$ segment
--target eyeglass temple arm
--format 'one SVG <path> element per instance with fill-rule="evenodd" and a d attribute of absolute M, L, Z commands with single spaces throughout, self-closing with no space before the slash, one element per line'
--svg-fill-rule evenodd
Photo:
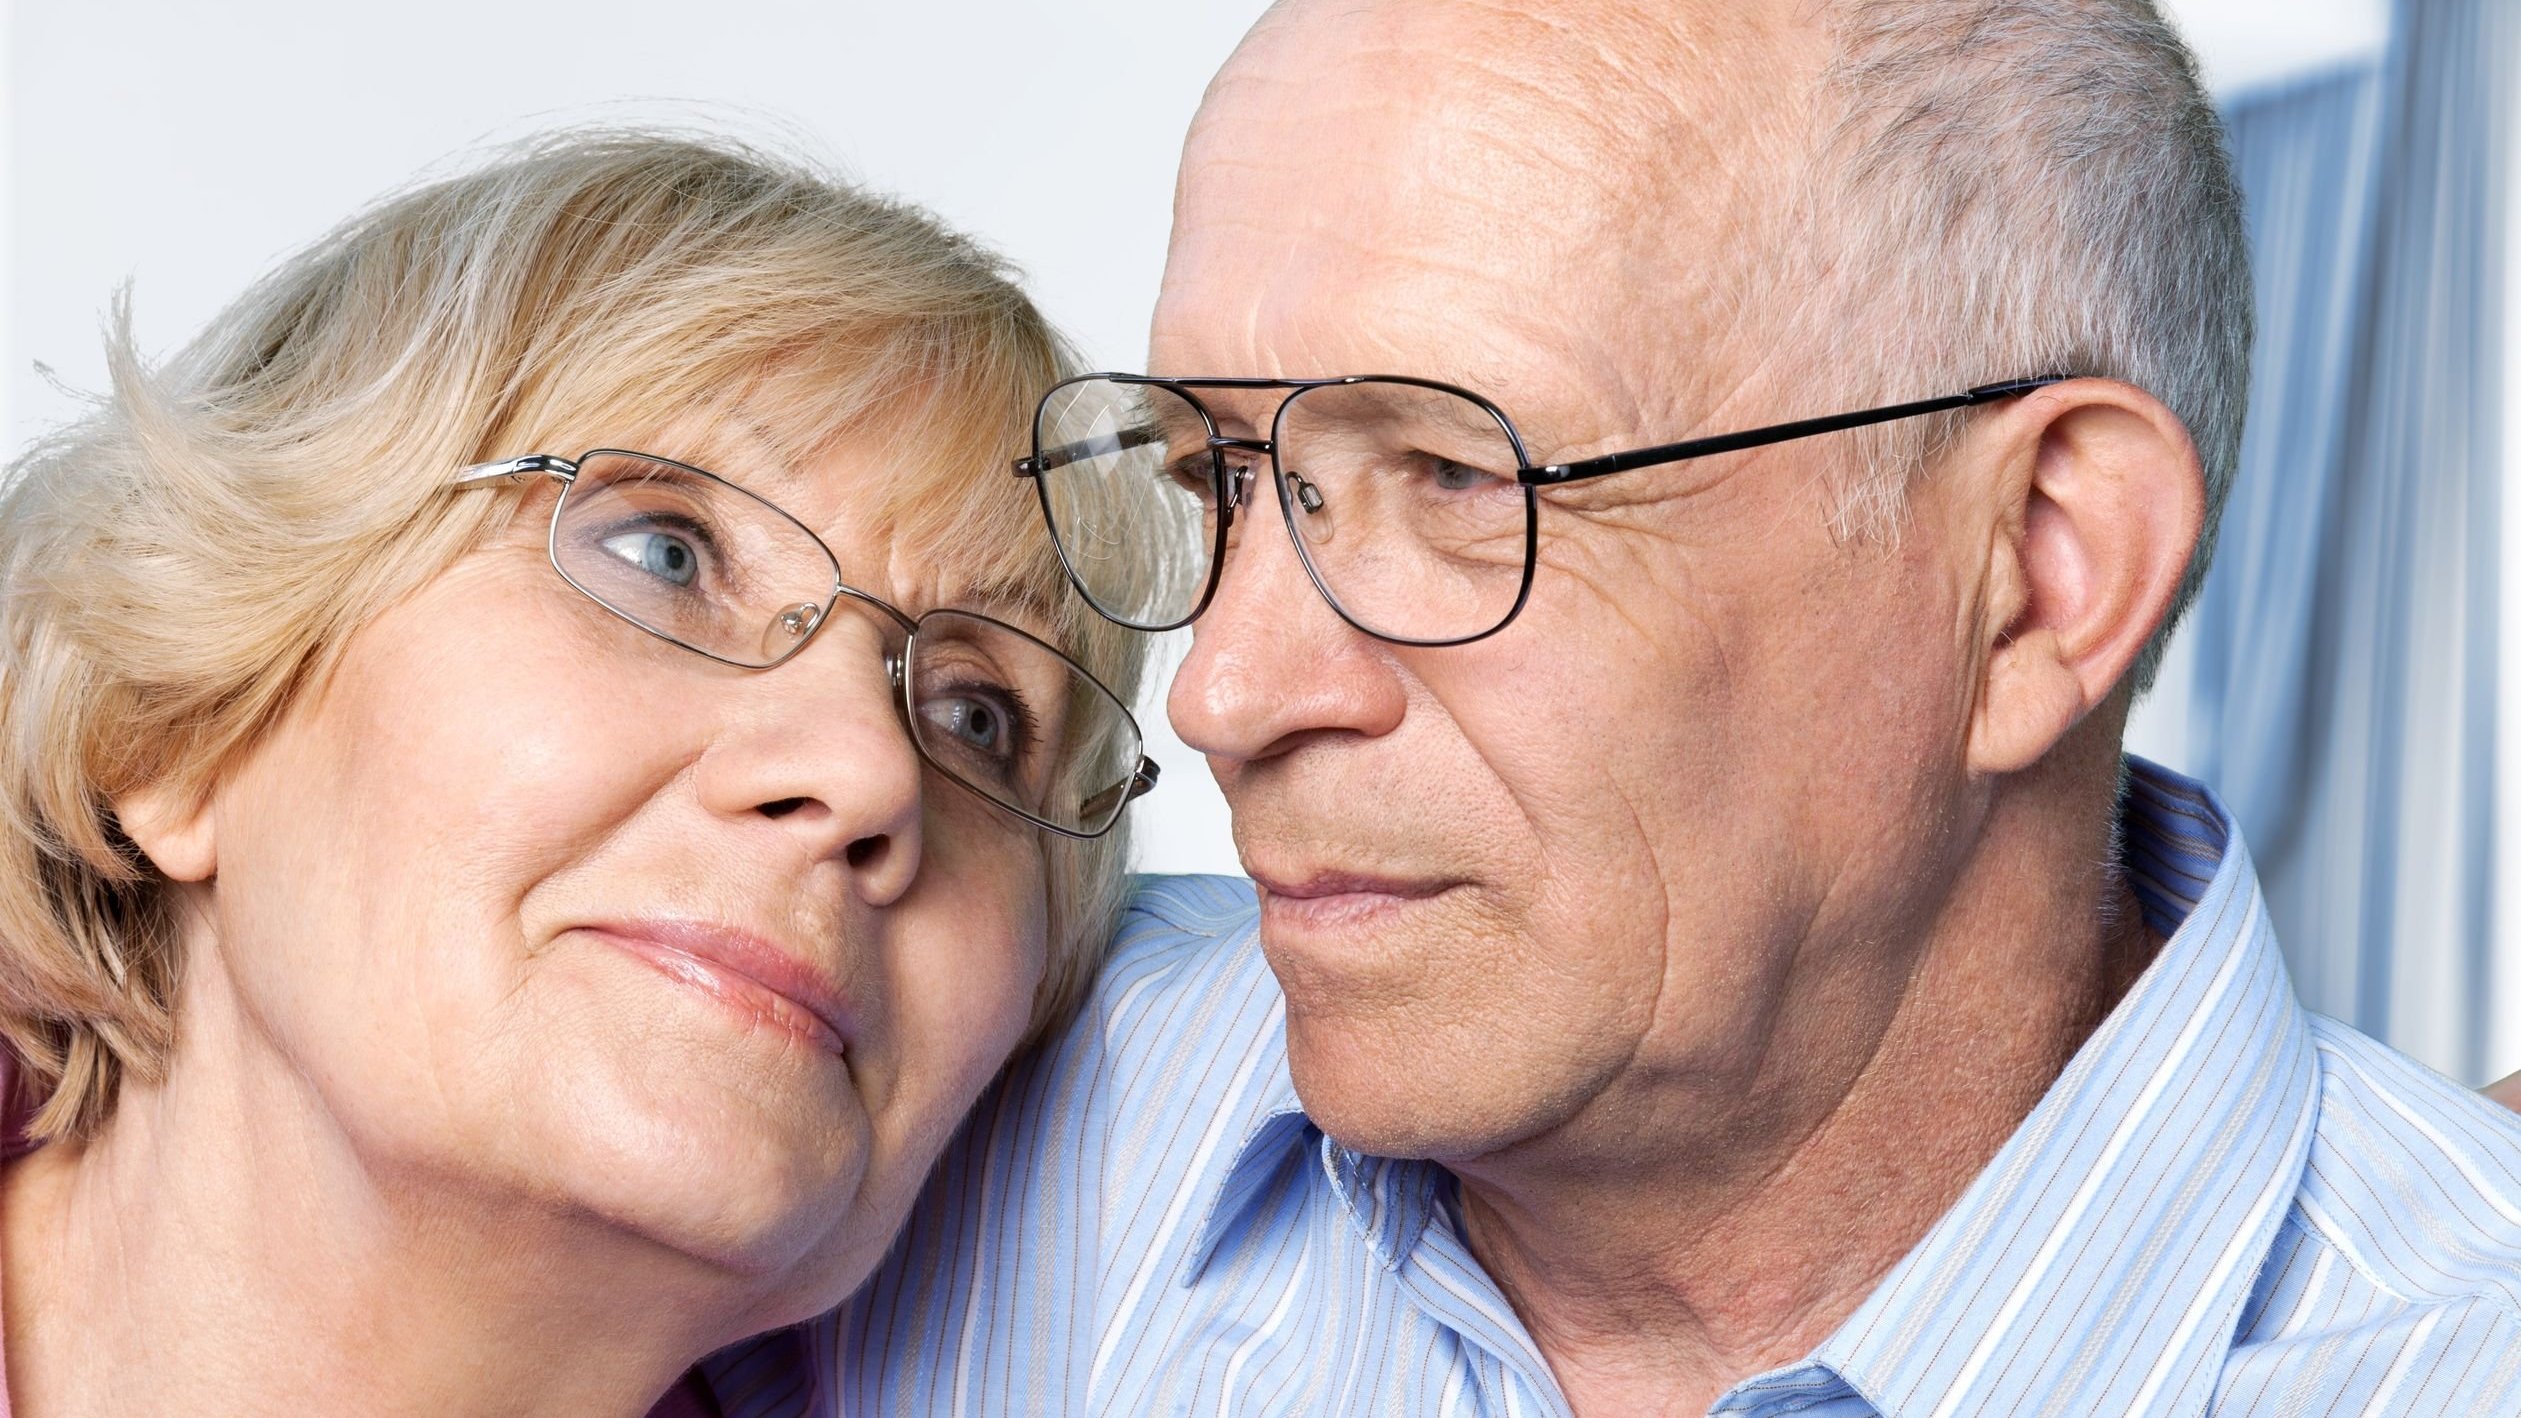
<path fill-rule="evenodd" d="M 1142 756 L 1137 767 L 1129 778 L 1114 784 L 1086 799 L 1080 806 L 1080 817 L 1087 821 L 1093 821 L 1152 790 L 1160 777 L 1160 767 L 1152 759 Z"/>
<path fill-rule="evenodd" d="M 551 475 L 565 482 L 574 480 L 578 467 L 572 460 L 554 455 L 529 454 L 515 458 L 473 465 L 461 470 L 450 485 L 458 489 L 478 488 L 535 475 Z"/>
<path fill-rule="evenodd" d="M 1030 478 L 1089 458 L 1107 456 L 1163 441 L 1162 435 L 1155 430 L 1134 428 L 1053 447 L 1014 461 L 1013 472 L 1017 478 Z"/>
<path fill-rule="evenodd" d="M 1526 484 L 1551 485 L 1588 479 L 1645 467 L 1725 453 L 2016 397 L 2065 380 L 2068 376 L 2057 375 L 2007 381 L 1972 388 L 1960 394 L 1811 419 L 1605 455 L 1596 458 L 1523 470 L 1517 480 Z"/>

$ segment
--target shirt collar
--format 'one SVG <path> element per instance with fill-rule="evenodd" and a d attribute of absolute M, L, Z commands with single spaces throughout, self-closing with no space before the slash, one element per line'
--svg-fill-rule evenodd
<path fill-rule="evenodd" d="M 1378 1157 L 1341 1146 L 1312 1126 L 1290 1084 L 1250 1110 L 1240 1124 L 1242 1141 L 1214 1183 L 1212 1200 L 1192 1240 L 1183 1283 L 1195 1283 L 1214 1255 L 1286 1168 L 1297 1165 L 1317 1166 L 1370 1253 L 1387 1272 L 1404 1266 L 1452 1189 L 1451 1177 L 1432 1163 Z"/>
<path fill-rule="evenodd" d="M 2037 1410 L 2041 1393 L 2108 1391 L 2127 1400 L 2126 1412 L 2203 1413 L 2226 1345 L 2306 1164 L 2318 1092 L 2309 1026 L 2287 979 L 2248 854 L 2225 808 L 2202 785 L 2132 757 L 2122 824 L 2128 883 L 2166 945 L 1973 1184 L 1810 1361 L 1765 1377 L 1776 1382 L 1817 1365 L 1835 1373 L 1889 1418 Z"/>
<path fill-rule="evenodd" d="M 1288 1067 L 1284 1009 L 1277 1008 L 1253 1046 L 1261 1055 L 1254 1070 L 1255 1085 L 1226 1103 L 1237 1114 L 1227 1135 L 1238 1140 L 1221 1167 L 1188 1181 L 1209 1193 L 1210 1202 L 1194 1234 L 1184 1270 L 1183 1283 L 1195 1282 L 1224 1241 L 1265 1193 L 1280 1170 L 1316 1144 L 1321 1135 L 1304 1113 Z M 1224 990 L 1259 990 L 1275 999 L 1279 989 L 1260 949 L 1256 927 L 1240 933 L 1229 948 L 1237 952 Z"/>
<path fill-rule="evenodd" d="M 1236 1113 L 1228 1135 L 1239 1139 L 1221 1167 L 1210 1170 L 1210 1180 L 1195 1180 L 1212 1198 L 1193 1237 L 1183 1273 L 1183 1284 L 1193 1283 L 1284 1170 L 1292 1166 L 1317 1166 L 1374 1257 L 1388 1271 L 1405 1264 L 1451 1185 L 1449 1176 L 1431 1164 L 1378 1157 L 1345 1148 L 1325 1136 L 1305 1114 L 1288 1069 L 1284 1014 L 1279 1010 L 1255 1045 L 1261 1052 L 1253 1087 L 1227 1105 Z M 1232 968 L 1251 974 L 1247 987 L 1276 993 L 1277 986 L 1258 947 L 1256 931 L 1235 942 L 1243 956 Z M 1236 979 L 1227 988 L 1244 987 L 1248 982 Z"/>

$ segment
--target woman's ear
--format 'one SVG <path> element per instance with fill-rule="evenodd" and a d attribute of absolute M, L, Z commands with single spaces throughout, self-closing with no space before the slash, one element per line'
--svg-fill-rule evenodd
<path fill-rule="evenodd" d="M 154 785 L 114 799 L 113 808 L 123 832 L 159 872 L 174 881 L 195 883 L 210 880 L 216 871 L 214 815 L 209 793 L 181 793 L 165 785 Z"/>
<path fill-rule="evenodd" d="M 2002 413 L 2017 426 L 1994 444 L 2008 462 L 1988 481 L 1998 500 L 1989 547 L 1987 619 L 1979 628 L 1985 668 L 1968 748 L 1971 769 L 1984 775 L 2020 771 L 2041 759 L 2081 718 L 2112 695 L 2168 615 L 2204 524 L 2204 492 L 2201 463 L 2184 424 L 2158 400 L 2131 385 L 2100 379 L 2075 379 L 2037 391 Z"/>

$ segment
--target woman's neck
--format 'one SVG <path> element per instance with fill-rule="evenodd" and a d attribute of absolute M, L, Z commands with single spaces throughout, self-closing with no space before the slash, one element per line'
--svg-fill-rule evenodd
<path fill-rule="evenodd" d="M 460 1414 L 642 1415 L 697 1355 L 728 1340 L 738 1298 L 695 1261 L 550 1201 L 525 1200 L 448 1179 L 379 1168 L 329 1119 L 307 1081 L 242 1047 L 223 1053 L 196 1042 L 227 1031 L 193 1030 L 162 1086 L 126 1086 L 115 1116 L 93 1142 L 41 1147 L 0 1172 L 0 1280 L 8 1382 L 18 1418 L 94 1412 Z"/>

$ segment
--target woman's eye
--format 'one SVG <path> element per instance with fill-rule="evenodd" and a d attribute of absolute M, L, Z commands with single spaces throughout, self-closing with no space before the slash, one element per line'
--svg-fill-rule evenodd
<path fill-rule="evenodd" d="M 605 538 L 600 544 L 605 551 L 653 576 L 679 586 L 690 586 L 696 578 L 699 568 L 698 554 L 690 541 L 669 532 L 648 529 L 621 533 Z"/>
<path fill-rule="evenodd" d="M 967 692 L 935 696 L 922 703 L 921 714 L 928 722 L 962 744 L 997 760 L 1013 760 L 1020 751 L 1025 730 L 1021 708 L 995 694 Z"/>

